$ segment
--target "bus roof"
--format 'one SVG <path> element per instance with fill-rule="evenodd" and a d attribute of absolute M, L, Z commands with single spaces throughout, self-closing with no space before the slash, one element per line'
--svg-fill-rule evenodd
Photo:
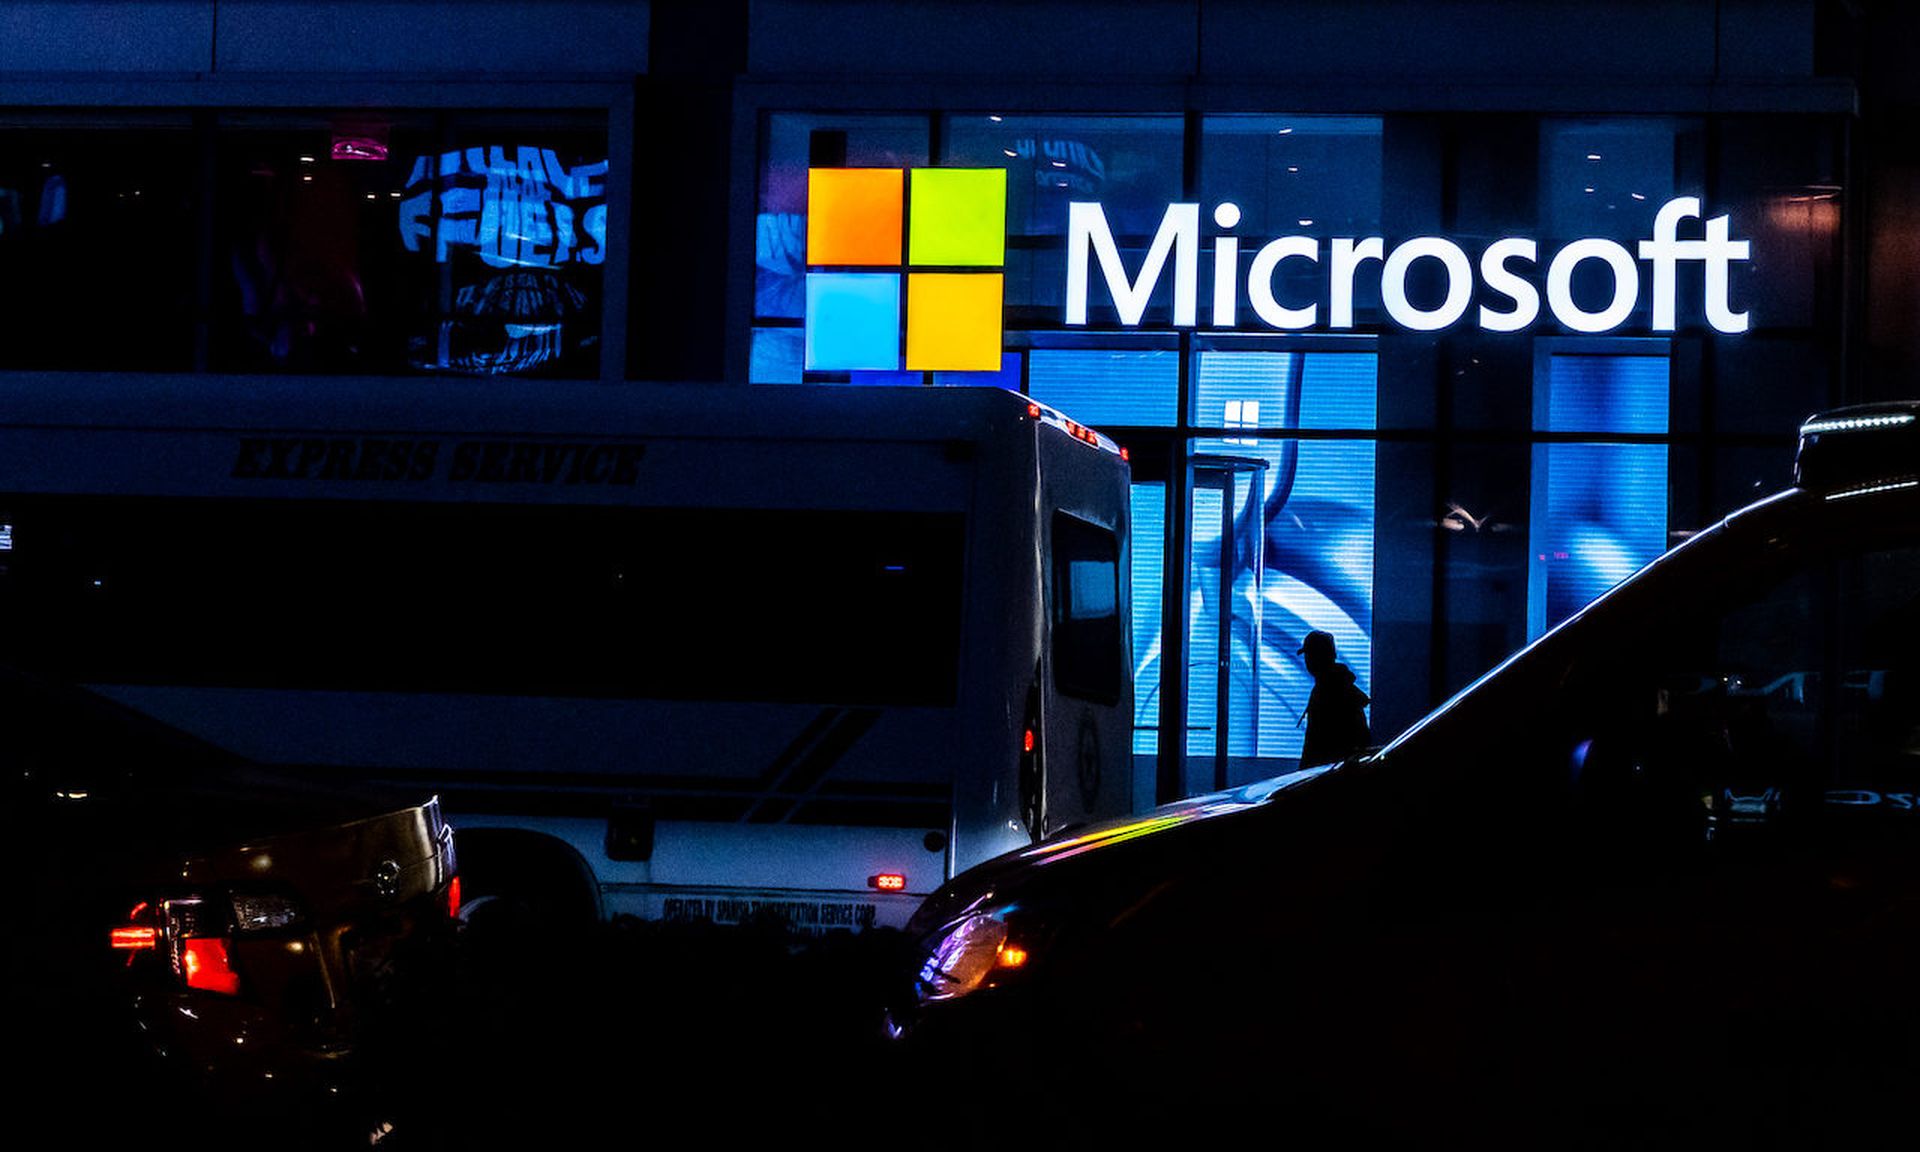
<path fill-rule="evenodd" d="M 940 440 L 985 438 L 998 423 L 1027 419 L 1032 404 L 1020 395 L 993 387 L 891 387 L 848 385 L 781 385 L 641 384 L 625 387 L 575 381 L 457 378 L 370 378 L 22 373 L 0 377 L 0 426 L 24 427 L 263 430 L 324 433 L 397 432 L 598 436 L 667 436 L 790 439 Z"/>

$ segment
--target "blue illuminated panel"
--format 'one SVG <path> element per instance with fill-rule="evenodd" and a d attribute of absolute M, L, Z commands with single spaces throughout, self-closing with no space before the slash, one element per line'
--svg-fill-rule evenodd
<path fill-rule="evenodd" d="M 1373 430 L 1377 421 L 1377 395 L 1378 359 L 1375 353 L 1329 352 L 1305 354 L 1299 428 L 1313 430 Z"/>
<path fill-rule="evenodd" d="M 1169 426 L 1176 423 L 1179 355 L 1176 350 L 1035 349 L 1028 352 L 1028 392 L 1033 398 L 1054 407 L 1081 422 L 1096 426 Z"/>
<path fill-rule="evenodd" d="M 1536 394 L 1535 423 L 1536 430 L 1596 434 L 1664 434 L 1668 428 L 1669 390 L 1669 359 L 1663 355 L 1554 354 L 1549 358 L 1547 386 Z"/>
<path fill-rule="evenodd" d="M 1203 351 L 1198 354 L 1194 391 L 1193 423 L 1200 427 L 1292 429 L 1296 427 L 1304 354 L 1284 352 L 1235 352 Z"/>
<path fill-rule="evenodd" d="M 1194 423 L 1201 427 L 1337 430 L 1372 430 L 1376 422 L 1377 357 L 1374 353 L 1237 351 L 1202 350 L 1198 355 L 1194 386 Z"/>
<path fill-rule="evenodd" d="M 1021 354 L 1016 351 L 1002 354 L 1000 371 L 996 372 L 933 372 L 933 383 L 937 386 L 989 386 L 1019 392 L 1021 383 Z"/>
<path fill-rule="evenodd" d="M 1625 443 L 1554 443 L 1535 445 L 1532 459 L 1528 613 L 1528 636 L 1534 638 L 1577 611 L 1666 550 L 1668 522 L 1668 450 L 1665 445 Z M 1666 355 L 1595 353 L 1553 354 L 1545 360 L 1545 379 L 1536 383 L 1535 428 L 1544 431 L 1600 436 L 1666 433 L 1668 426 L 1670 369 Z"/>
<path fill-rule="evenodd" d="M 1165 485 L 1157 483 L 1136 483 L 1131 486 L 1132 649 L 1134 661 L 1135 720 L 1133 745 L 1135 754 L 1150 755 L 1156 752 L 1159 711 L 1159 662 L 1163 581 L 1165 510 Z"/>
<path fill-rule="evenodd" d="M 1230 602 L 1236 611 L 1235 634 L 1258 635 L 1257 649 L 1236 641 L 1230 654 L 1229 752 L 1236 757 L 1298 758 L 1305 733 L 1299 721 L 1313 683 L 1296 651 L 1310 630 L 1326 631 L 1334 635 L 1340 661 L 1353 670 L 1362 689 L 1370 692 L 1376 448 L 1372 441 L 1265 442 L 1255 447 L 1236 441 L 1199 441 L 1197 453 L 1264 457 L 1270 464 L 1264 475 L 1264 553 L 1255 591 L 1251 566 L 1242 564 Z M 1201 636 L 1218 636 L 1217 595 L 1196 595 L 1190 700 L 1204 697 L 1205 725 L 1212 727 L 1216 692 L 1204 679 L 1202 660 L 1212 660 L 1217 641 L 1203 654 L 1199 646 Z M 1196 586 L 1218 587 L 1218 503 L 1203 515 L 1199 498 L 1218 494 L 1195 493 L 1194 554 Z M 1211 739 L 1202 747 L 1190 743 L 1190 754 L 1212 754 Z"/>
<path fill-rule="evenodd" d="M 809 273 L 806 278 L 807 314 L 811 319 L 806 329 L 805 367 L 810 370 L 897 370 L 900 365 L 900 276 L 896 273 Z"/>
<path fill-rule="evenodd" d="M 1661 444 L 1537 444 L 1533 451 L 1533 499 L 1529 591 L 1529 638 L 1535 637 L 1576 611 L 1665 551 L 1667 528 L 1667 448 Z"/>
<path fill-rule="evenodd" d="M 748 381 L 755 384 L 800 383 L 803 378 L 803 347 L 802 330 L 798 328 L 755 328 L 751 334 Z"/>
<path fill-rule="evenodd" d="M 1229 458 L 1233 463 L 1233 585 L 1223 591 L 1229 614 L 1227 665 L 1229 784 L 1285 771 L 1299 755 L 1305 734 L 1298 722 L 1313 684 L 1296 652 L 1308 631 L 1327 630 L 1364 691 L 1371 688 L 1376 446 L 1371 439 L 1301 441 L 1270 436 L 1293 426 L 1370 432 L 1375 418 L 1377 359 L 1372 353 L 1208 350 L 1195 357 L 1195 421 L 1203 427 L 1248 428 L 1248 435 L 1194 441 L 1195 456 Z M 1192 524 L 1187 641 L 1188 792 L 1211 786 L 1219 722 L 1223 496 L 1217 471 L 1213 486 L 1195 488 L 1188 513 Z M 1152 753 L 1159 707 L 1163 534 L 1161 488 L 1136 486 L 1134 505 L 1134 645 L 1136 664 L 1136 754 Z"/>

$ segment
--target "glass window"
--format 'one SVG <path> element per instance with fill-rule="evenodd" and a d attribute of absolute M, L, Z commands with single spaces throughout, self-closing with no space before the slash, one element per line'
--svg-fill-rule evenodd
<path fill-rule="evenodd" d="M 216 189 L 214 367 L 230 371 L 597 375 L 602 265 L 608 245 L 605 128 L 546 119 L 455 122 L 421 113 L 307 119 L 231 116 L 221 122 Z"/>
<path fill-rule="evenodd" d="M 1010 237 L 1054 237 L 1066 234 L 1069 202 L 1100 201 L 1114 237 L 1152 238 L 1168 205 L 1181 200 L 1183 121 L 1179 116 L 965 115 L 946 118 L 943 165 L 957 167 L 1004 167 L 1007 171 L 1007 229 Z"/>
<path fill-rule="evenodd" d="M 1526 596 L 1530 571 L 1528 478 L 1531 462 L 1526 444 L 1461 444 L 1449 452 L 1448 473 L 1436 504 L 1435 532 L 1443 601 L 1444 626 L 1435 639 L 1442 647 L 1441 683 L 1434 686 L 1434 694 L 1443 698 L 1484 674 L 1527 641 Z"/>
<path fill-rule="evenodd" d="M 140 127 L 42 123 L 29 127 L 0 127 L 0 368 L 184 370 L 193 367 L 196 215 L 193 182 L 196 151 L 193 133 L 184 118 L 162 118 Z"/>
<path fill-rule="evenodd" d="M 1253 238 L 1293 235 L 1362 236 L 1379 235 L 1384 174 L 1383 123 L 1378 117 L 1226 115 L 1205 117 L 1201 124 L 1199 194 L 1206 221 L 1218 203 L 1234 203 L 1243 213 L 1235 234 Z"/>
<path fill-rule="evenodd" d="M 1706 818 L 1708 836 L 1730 839 L 1757 831 L 1818 828 L 1852 868 L 1868 867 L 1873 844 L 1910 853 L 1920 841 L 1920 774 L 1914 766 L 1920 721 L 1914 653 L 1920 637 L 1920 549 L 1899 545 L 1830 558 L 1815 547 L 1781 567 L 1761 565 L 1725 573 L 1700 595 L 1690 595 L 1574 667 L 1563 699 L 1575 736 L 1593 737 L 1574 756 L 1575 783 L 1589 804 L 1645 803 L 1665 795 L 1690 796 L 1684 807 Z"/>
<path fill-rule="evenodd" d="M 1909 847 L 1920 844 L 1920 547 L 1871 552 L 1841 565 L 1837 581 L 1838 625 L 1836 667 L 1838 675 L 1835 770 L 1828 782 L 1827 804 L 1855 809 L 1884 808 L 1881 831 L 1903 833 Z"/>
<path fill-rule="evenodd" d="M 1735 236 L 1750 239 L 1753 261 L 1733 266 L 1732 307 L 1750 311 L 1752 329 L 1838 332 L 1843 238 L 1841 224 L 1845 136 L 1837 123 L 1819 118 L 1769 117 L 1726 117 L 1716 138 L 1717 211 L 1732 214 Z M 1774 389 L 1791 395 L 1793 378 L 1783 373 L 1773 376 Z M 1828 335 L 1818 343 L 1829 344 L 1835 339 Z"/>
<path fill-rule="evenodd" d="M 942 166 L 997 167 L 1007 170 L 1005 300 L 1009 317 L 1020 324 L 1058 325 L 1065 306 L 1065 242 L 1070 202 L 1098 202 L 1126 268 L 1138 269 L 1169 205 L 1181 200 L 1184 127 L 1180 116 L 998 115 L 947 116 Z M 1165 276 L 1153 295 L 1150 313 L 1164 315 L 1171 298 L 1171 276 Z M 1112 312 L 1102 287 L 1092 291 L 1092 314 L 1097 317 Z"/>
<path fill-rule="evenodd" d="M 1560 242 L 1583 237 L 1605 237 L 1624 243 L 1653 235 L 1652 224 L 1658 209 L 1676 195 L 1700 195 L 1699 124 L 1691 121 L 1630 117 L 1599 120 L 1546 120 L 1541 123 L 1540 188 L 1542 220 L 1547 239 Z"/>
<path fill-rule="evenodd" d="M 852 115 L 848 117 L 780 112 L 768 118 L 759 185 L 759 202 L 756 226 L 755 316 L 799 320 L 805 315 L 805 291 L 808 194 L 808 173 L 811 168 L 904 168 L 926 166 L 930 158 L 930 123 L 925 116 Z"/>
<path fill-rule="evenodd" d="M 1052 523 L 1054 593 L 1052 663 L 1055 686 L 1064 693 L 1108 703 L 1119 700 L 1126 668 L 1119 622 L 1119 550 L 1117 536 L 1110 530 L 1064 513 L 1055 513 Z"/>

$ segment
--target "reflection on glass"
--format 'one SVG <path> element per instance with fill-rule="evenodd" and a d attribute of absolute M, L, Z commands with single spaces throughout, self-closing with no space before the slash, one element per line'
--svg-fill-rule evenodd
<path fill-rule="evenodd" d="M 1008 172 L 1007 228 L 1011 237 L 1064 235 L 1070 201 L 1101 201 L 1116 236 L 1152 236 L 1168 204 L 1180 199 L 1184 123 L 1179 116 L 1004 116 L 997 120 L 977 114 L 947 117 L 945 166 L 1004 167 Z"/>
<path fill-rule="evenodd" d="M 137 129 L 52 126 L 0 129 L 0 368 L 183 369 L 191 367 L 193 335 L 191 312 L 194 279 L 193 146 L 184 123 L 156 123 Z"/>
<path fill-rule="evenodd" d="M 293 119 L 280 124 L 237 118 L 219 130 L 215 233 L 217 273 L 213 354 L 215 366 L 226 370 L 306 372 L 428 372 L 589 376 L 598 373 L 601 266 L 609 244 L 604 129 L 444 126 L 425 114 L 392 114 L 377 123 Z"/>
<path fill-rule="evenodd" d="M 1379 234 L 1384 171 L 1383 125 L 1379 117 L 1224 115 L 1205 117 L 1201 129 L 1199 196 L 1207 212 L 1218 203 L 1234 203 L 1243 211 L 1238 231 L 1246 236 L 1285 236 L 1307 231 L 1324 235 L 1362 236 Z"/>
<path fill-rule="evenodd" d="M 810 167 L 905 168 L 926 166 L 929 162 L 930 123 L 925 116 L 830 116 L 782 113 L 770 116 L 760 174 L 756 232 L 755 317 L 799 319 L 804 315 L 805 294 L 808 174 Z"/>

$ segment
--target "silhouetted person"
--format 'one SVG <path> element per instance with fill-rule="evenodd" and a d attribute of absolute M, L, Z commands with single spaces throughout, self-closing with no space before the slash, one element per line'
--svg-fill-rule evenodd
<path fill-rule="evenodd" d="M 1311 631 L 1296 654 L 1305 656 L 1305 667 L 1315 680 L 1303 718 L 1306 727 L 1301 762 L 1303 768 L 1342 760 L 1366 749 L 1372 741 L 1365 710 L 1370 698 L 1358 687 L 1352 670 L 1337 661 L 1334 637 L 1325 631 Z"/>

